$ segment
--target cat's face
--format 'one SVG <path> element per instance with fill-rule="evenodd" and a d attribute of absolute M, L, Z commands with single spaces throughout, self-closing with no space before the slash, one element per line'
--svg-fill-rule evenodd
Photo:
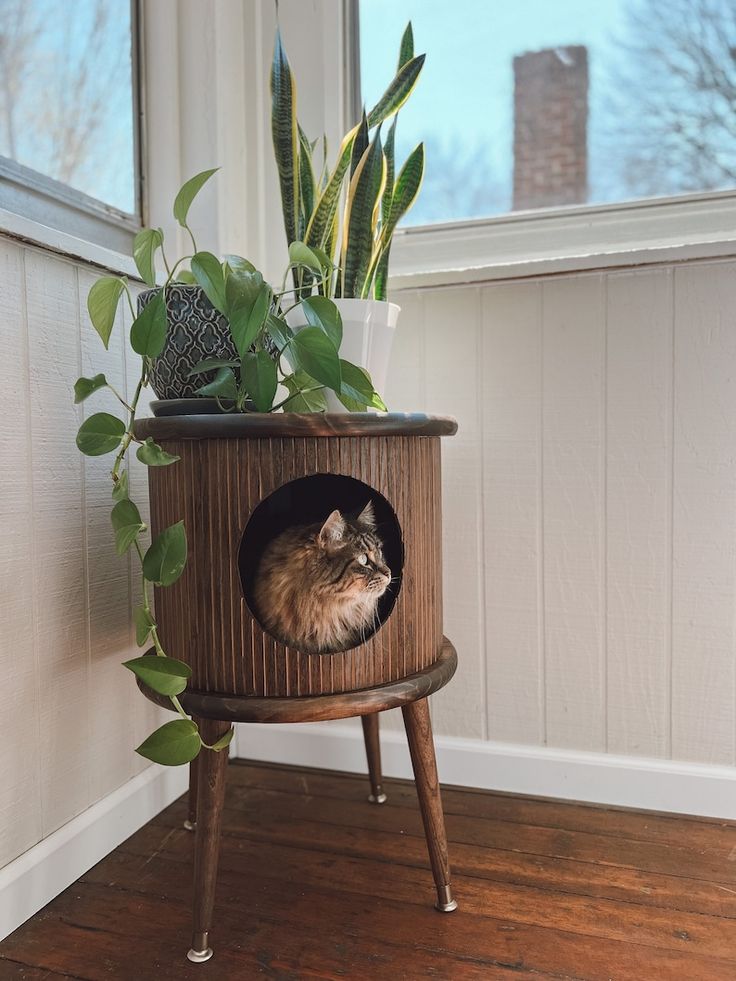
<path fill-rule="evenodd" d="M 317 539 L 319 568 L 322 591 L 349 601 L 364 598 L 376 601 L 386 590 L 391 580 L 391 574 L 383 555 L 381 541 L 376 532 L 376 525 L 372 506 L 370 502 L 355 521 L 347 519 L 337 510 L 331 513 L 318 532 Z"/>

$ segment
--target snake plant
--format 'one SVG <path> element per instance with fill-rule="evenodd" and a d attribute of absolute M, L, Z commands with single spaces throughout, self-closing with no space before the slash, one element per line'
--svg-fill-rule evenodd
<path fill-rule="evenodd" d="M 411 94 L 424 64 L 425 54 L 415 56 L 411 22 L 402 36 L 396 74 L 377 104 L 343 137 L 333 169 L 328 167 L 326 138 L 311 143 L 298 122 L 296 83 L 277 28 L 271 75 L 272 115 L 272 136 L 280 186 L 285 232 L 291 253 L 296 242 L 300 245 L 302 258 L 308 254 L 320 280 L 319 291 L 327 296 L 386 299 L 389 256 L 394 231 L 417 197 L 424 172 L 424 144 L 415 146 L 396 176 L 394 152 L 397 114 Z M 306 293 L 312 288 L 303 262 L 295 276 L 295 286 Z M 319 144 L 323 164 L 318 178 L 315 173 L 315 151 Z M 381 125 L 392 119 L 384 144 L 381 138 Z"/>

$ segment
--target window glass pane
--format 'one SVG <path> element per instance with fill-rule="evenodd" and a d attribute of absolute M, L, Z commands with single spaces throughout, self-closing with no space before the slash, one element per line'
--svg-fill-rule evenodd
<path fill-rule="evenodd" d="M 134 143 L 131 6 L 124 0 L 0 0 L 0 154 L 128 213 L 137 212 Z"/>
<path fill-rule="evenodd" d="M 421 139 L 426 142 L 427 162 L 423 191 L 408 218 L 408 224 L 497 215 L 514 210 L 625 200 L 736 187 L 736 2 L 732 0 L 547 0 L 516 0 L 515 4 L 477 0 L 360 0 L 362 99 L 371 107 L 395 71 L 399 41 L 407 20 L 413 21 L 416 53 L 427 52 L 427 60 L 415 92 L 399 117 L 396 142 L 402 157 Z"/>

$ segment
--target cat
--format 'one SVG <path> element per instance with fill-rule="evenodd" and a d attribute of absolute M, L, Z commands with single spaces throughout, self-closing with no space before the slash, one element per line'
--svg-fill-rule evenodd
<path fill-rule="evenodd" d="M 254 584 L 254 601 L 260 621 L 269 633 L 289 646 L 306 653 L 323 653 L 347 650 L 361 642 L 376 623 L 378 602 L 390 584 L 391 574 L 383 555 L 382 543 L 377 533 L 373 506 L 370 501 L 355 520 L 346 517 L 338 510 L 333 510 L 324 522 L 289 528 L 268 544 L 260 560 Z"/>

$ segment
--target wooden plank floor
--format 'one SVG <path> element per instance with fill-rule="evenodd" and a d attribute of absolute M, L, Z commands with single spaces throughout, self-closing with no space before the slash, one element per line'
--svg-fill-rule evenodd
<path fill-rule="evenodd" d="M 443 916 L 432 909 L 434 895 L 413 785 L 386 780 L 389 802 L 380 808 L 368 804 L 365 777 L 240 762 L 230 765 L 212 961 L 194 966 L 187 961 L 193 836 L 182 828 L 186 802 L 178 800 L 0 945 L 0 979 L 130 979 L 137 981 L 253 979 L 449 979 L 565 978 L 625 981 L 733 981 L 736 977 L 736 827 L 718 822 L 600 808 L 459 789 L 443 790 L 459 911 Z"/>

